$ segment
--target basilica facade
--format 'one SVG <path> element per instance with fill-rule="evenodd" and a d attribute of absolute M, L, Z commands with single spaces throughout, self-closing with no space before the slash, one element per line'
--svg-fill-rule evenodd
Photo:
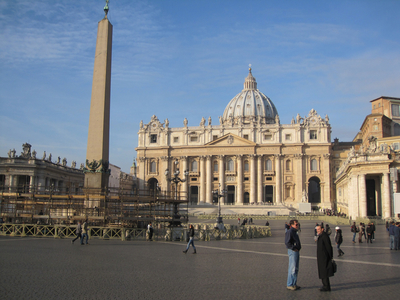
<path fill-rule="evenodd" d="M 202 118 L 198 126 L 189 126 L 186 117 L 181 128 L 170 128 L 168 118 L 162 123 L 154 114 L 147 125 L 140 121 L 137 152 L 139 188 L 169 192 L 177 188 L 180 194 L 188 195 L 191 204 L 216 203 L 213 191 L 226 190 L 223 200 L 224 205 L 266 204 L 291 206 L 297 209 L 300 202 L 310 202 L 314 207 L 325 208 L 332 208 L 332 180 L 330 175 L 331 129 L 328 116 L 322 117 L 312 108 L 304 118 L 299 115 L 288 124 L 281 124 L 278 112 L 272 101 L 257 88 L 257 84 L 250 67 L 248 76 L 244 79 L 244 89 L 229 101 L 217 125 L 213 125 L 211 118 Z M 171 176 L 179 168 L 181 177 L 184 181 L 171 186 Z"/>

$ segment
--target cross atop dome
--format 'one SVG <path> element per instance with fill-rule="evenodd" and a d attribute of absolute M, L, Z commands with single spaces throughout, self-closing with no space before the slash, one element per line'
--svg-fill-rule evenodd
<path fill-rule="evenodd" d="M 247 77 L 245 79 L 244 86 L 244 90 L 257 90 L 257 84 L 256 80 L 253 76 L 251 70 L 251 64 L 249 64 L 249 73 Z"/>

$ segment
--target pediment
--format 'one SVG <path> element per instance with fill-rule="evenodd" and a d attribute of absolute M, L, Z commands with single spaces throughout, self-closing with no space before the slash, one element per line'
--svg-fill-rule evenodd
<path fill-rule="evenodd" d="M 206 144 L 205 146 L 223 146 L 227 147 L 230 146 L 234 147 L 243 146 L 256 146 L 256 143 L 253 142 L 233 134 L 229 133 L 213 141 Z"/>

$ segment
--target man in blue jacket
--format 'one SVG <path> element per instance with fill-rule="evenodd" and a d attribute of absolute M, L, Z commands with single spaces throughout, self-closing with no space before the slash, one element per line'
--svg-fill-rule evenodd
<path fill-rule="evenodd" d="M 288 250 L 289 262 L 288 270 L 287 289 L 295 291 L 301 288 L 297 284 L 297 279 L 299 268 L 299 252 L 301 248 L 301 245 L 298 233 L 299 224 L 297 220 L 290 220 L 289 224 L 290 228 L 285 235 L 285 245 Z"/>

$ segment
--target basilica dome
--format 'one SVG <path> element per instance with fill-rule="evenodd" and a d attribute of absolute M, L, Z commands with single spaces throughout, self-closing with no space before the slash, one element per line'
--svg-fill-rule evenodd
<path fill-rule="evenodd" d="M 231 121 L 246 123 L 251 120 L 256 120 L 260 117 L 262 122 L 269 124 L 275 123 L 275 119 L 278 113 L 272 101 L 265 95 L 257 89 L 257 83 L 251 72 L 251 68 L 249 68 L 249 73 L 244 82 L 244 89 L 232 99 L 226 107 L 222 117 L 223 123 Z"/>

